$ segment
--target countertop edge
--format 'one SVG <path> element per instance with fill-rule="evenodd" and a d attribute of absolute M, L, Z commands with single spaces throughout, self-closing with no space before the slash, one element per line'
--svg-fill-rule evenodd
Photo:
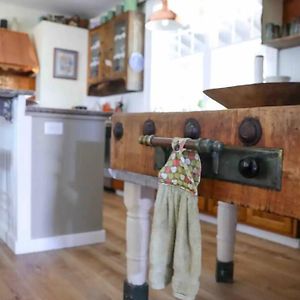
<path fill-rule="evenodd" d="M 125 171 L 108 168 L 107 170 L 111 176 L 112 178 L 136 184 L 143 186 L 149 187 L 155 189 L 159 188 L 158 187 L 158 178 L 153 176 L 143 175 L 136 173 Z"/>
<path fill-rule="evenodd" d="M 1 87 L 0 88 L 0 97 L 7 98 L 14 98 L 18 96 L 24 95 L 25 96 L 30 96 L 35 95 L 35 92 L 31 90 L 19 90 L 9 89 Z"/>
<path fill-rule="evenodd" d="M 28 115 L 41 113 L 45 114 L 53 114 L 70 115 L 85 116 L 104 117 L 108 118 L 112 116 L 112 113 L 95 111 L 91 110 L 68 109 L 52 108 L 43 107 L 31 106 L 27 106 L 25 112 Z"/>

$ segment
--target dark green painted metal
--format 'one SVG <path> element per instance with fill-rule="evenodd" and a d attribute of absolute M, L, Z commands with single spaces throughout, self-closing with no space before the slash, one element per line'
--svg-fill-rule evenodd
<path fill-rule="evenodd" d="M 148 284 L 146 283 L 140 286 L 129 284 L 125 279 L 124 283 L 123 294 L 123 300 L 148 300 L 148 293 L 149 287 L 148 289 Z"/>
<path fill-rule="evenodd" d="M 224 146 L 222 150 L 218 154 L 218 173 L 213 172 L 215 168 L 212 153 L 199 153 L 201 158 L 202 166 L 202 177 L 238 183 L 253 186 L 277 190 L 281 190 L 282 169 L 283 149 L 244 147 Z M 240 171 L 240 161 L 245 160 L 255 160 L 259 170 L 255 176 L 248 178 L 245 173 Z M 156 147 L 155 156 L 155 169 L 159 169 L 164 165 L 168 158 L 170 153 L 170 149 L 164 149 L 160 147 Z"/>
<path fill-rule="evenodd" d="M 154 165 L 154 169 L 159 170 L 164 166 L 168 159 L 171 153 L 172 152 L 170 148 L 155 147 L 155 156 Z"/>
<path fill-rule="evenodd" d="M 217 261 L 216 268 L 216 281 L 222 283 L 233 283 L 234 271 L 234 263 L 232 262 L 221 262 Z"/>
<path fill-rule="evenodd" d="M 282 166 L 282 149 L 261 148 L 247 147 L 235 147 L 225 146 L 219 157 L 219 171 L 217 175 L 212 172 L 212 160 L 209 158 L 202 157 L 203 177 L 207 178 L 216 179 L 265 188 L 281 190 Z M 239 168 L 240 161 L 245 159 L 251 159 L 255 160 L 259 167 L 259 171 L 256 176 L 250 178 L 242 175 Z"/>

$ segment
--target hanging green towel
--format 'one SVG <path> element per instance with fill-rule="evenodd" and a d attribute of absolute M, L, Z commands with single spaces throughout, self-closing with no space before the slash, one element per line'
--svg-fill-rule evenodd
<path fill-rule="evenodd" d="M 201 238 L 198 207 L 197 188 L 200 182 L 201 168 L 201 163 L 200 158 L 197 152 L 193 150 L 188 150 L 184 148 L 187 139 L 174 138 L 172 145 L 173 151 L 164 167 L 159 171 L 159 184 L 154 212 L 150 245 L 150 272 L 149 276 L 150 286 L 155 289 L 162 289 L 172 281 L 173 294 L 177 299 L 193 300 L 198 292 L 199 286 L 199 280 L 201 269 Z"/>

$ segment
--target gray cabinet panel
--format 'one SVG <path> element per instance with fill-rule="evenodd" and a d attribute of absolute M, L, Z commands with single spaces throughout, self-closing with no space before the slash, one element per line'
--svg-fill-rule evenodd
<path fill-rule="evenodd" d="M 31 209 L 32 231 L 32 238 L 40 238 L 102 230 L 102 201 L 103 179 L 105 134 L 104 120 L 86 117 L 69 116 L 65 117 L 51 114 L 47 115 L 34 115 L 32 119 L 32 205 Z"/>

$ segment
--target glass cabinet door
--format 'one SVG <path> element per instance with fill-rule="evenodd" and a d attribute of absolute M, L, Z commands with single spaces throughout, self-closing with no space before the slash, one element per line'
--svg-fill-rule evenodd
<path fill-rule="evenodd" d="M 114 43 L 113 64 L 113 71 L 116 72 L 122 72 L 125 70 L 126 64 L 126 47 L 127 35 L 126 31 L 127 26 L 125 25 L 128 24 L 124 21 L 121 21 L 115 24 L 114 33 Z"/>
<path fill-rule="evenodd" d="M 97 31 L 91 35 L 90 42 L 90 57 L 89 74 L 89 78 L 94 79 L 98 78 L 99 76 L 99 71 L 101 55 L 101 44 L 100 35 L 98 31 Z"/>

